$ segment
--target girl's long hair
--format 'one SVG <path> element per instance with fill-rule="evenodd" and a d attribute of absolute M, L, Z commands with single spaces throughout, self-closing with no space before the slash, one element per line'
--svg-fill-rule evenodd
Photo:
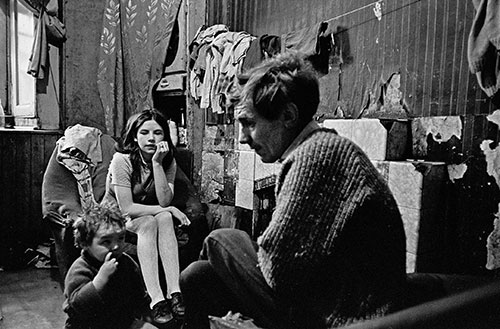
<path fill-rule="evenodd" d="M 169 148 L 169 152 L 165 157 L 162 164 L 165 170 L 170 166 L 174 158 L 175 148 L 171 139 L 168 121 L 160 112 L 155 109 L 146 109 L 141 112 L 133 115 L 129 118 L 125 127 L 122 133 L 122 137 L 116 148 L 119 153 L 130 154 L 130 158 L 133 170 L 132 179 L 132 183 L 136 183 L 140 181 L 141 177 L 141 169 L 144 165 L 141 156 L 140 149 L 137 142 L 135 141 L 139 129 L 145 121 L 155 120 L 161 127 L 164 133 L 164 139 L 168 144 Z"/>

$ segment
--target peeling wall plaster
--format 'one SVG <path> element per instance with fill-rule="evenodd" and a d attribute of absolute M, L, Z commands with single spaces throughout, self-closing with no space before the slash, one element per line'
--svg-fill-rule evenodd
<path fill-rule="evenodd" d="M 453 183 L 456 179 L 462 179 L 464 175 L 468 168 L 466 164 L 462 163 L 463 164 L 452 164 L 447 166 L 449 178 Z"/>
<path fill-rule="evenodd" d="M 431 134 L 434 140 L 439 143 L 446 142 L 450 140 L 452 136 L 456 136 L 460 140 L 462 133 L 462 123 L 459 116 L 442 116 L 440 117 L 427 117 L 421 118 L 422 125 L 426 128 L 426 135 Z"/>
<path fill-rule="evenodd" d="M 223 170 L 224 166 L 224 159 L 220 154 L 216 153 L 206 152 L 204 151 L 202 155 L 203 168 L 201 178 L 202 176 L 202 183 L 201 190 L 202 202 L 208 203 L 214 200 L 218 200 L 220 197 L 220 193 L 224 188 L 223 182 L 224 182 Z"/>
<path fill-rule="evenodd" d="M 497 184 L 500 188 L 500 146 L 492 149 L 489 145 L 494 142 L 491 140 L 485 140 L 481 143 L 480 147 L 484 154 L 486 158 L 487 166 L 487 172 L 490 176 L 494 177 Z"/>
<path fill-rule="evenodd" d="M 492 113 L 493 114 L 487 116 L 487 119 L 492 122 L 496 124 L 500 127 L 500 110 L 496 110 L 496 111 Z"/>
<path fill-rule="evenodd" d="M 495 216 L 494 222 L 493 223 L 494 227 L 487 239 L 487 256 L 486 269 L 492 270 L 500 268 L 500 203 L 499 205 L 499 209 Z M 487 164 L 487 174 L 494 177 L 497 184 L 500 188 L 500 145 L 493 149 L 489 146 L 493 141 L 489 140 L 485 140 L 481 143 L 480 147 L 485 156 Z M 500 110 L 497 110 L 487 117 L 488 120 L 496 124 L 500 129 Z"/>
<path fill-rule="evenodd" d="M 489 270 L 493 270 L 499 268 L 500 268 L 500 203 L 499 206 L 499 210 L 495 215 L 494 224 L 494 228 L 487 238 L 487 262 L 485 267 Z"/>
<path fill-rule="evenodd" d="M 395 72 L 385 81 L 381 81 L 377 86 L 375 92 L 369 92 L 368 101 L 365 108 L 362 111 L 356 118 L 363 117 L 403 119 L 409 117 L 403 99 L 403 92 L 400 90 L 401 86 L 401 73 Z"/>
<path fill-rule="evenodd" d="M 486 159 L 487 165 L 487 172 L 490 176 L 494 177 L 497 184 L 500 188 L 500 145 L 492 149 L 489 145 L 494 142 L 491 140 L 485 140 L 481 143 L 480 147 L 484 154 Z M 500 128 L 500 110 L 497 110 L 490 115 L 486 116 L 488 120 L 494 123 Z"/>
<path fill-rule="evenodd" d="M 414 118 L 412 121 L 412 131 L 413 155 L 419 158 L 426 158 L 429 146 L 427 137 L 430 134 L 435 142 L 440 143 L 448 142 L 453 136 L 460 140 L 462 136 L 462 122 L 460 116 L 438 116 L 436 117 L 424 117 Z"/>

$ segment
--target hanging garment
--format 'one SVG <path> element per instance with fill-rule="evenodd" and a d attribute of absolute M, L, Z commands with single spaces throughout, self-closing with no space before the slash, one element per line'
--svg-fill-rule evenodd
<path fill-rule="evenodd" d="M 219 34 L 228 32 L 229 30 L 227 26 L 222 24 L 217 24 L 209 27 L 203 26 L 199 28 L 192 41 L 189 46 L 190 56 L 189 68 L 190 70 L 190 93 L 194 99 L 201 101 L 203 94 L 203 83 L 205 76 L 207 61 L 207 52 L 212 42 Z M 206 99 L 202 102 L 205 103 Z"/>
<path fill-rule="evenodd" d="M 320 22 L 320 23 L 295 31 L 289 33 L 282 36 L 282 51 L 293 50 L 302 53 L 313 65 L 316 70 L 324 73 L 328 73 L 328 64 L 329 54 L 333 46 L 327 22 Z"/>
<path fill-rule="evenodd" d="M 40 0 L 34 0 L 26 2 L 34 11 L 38 12 L 38 16 L 34 40 L 27 73 L 38 79 L 44 79 L 46 70 L 49 66 L 49 43 L 55 46 L 59 47 L 66 41 L 66 30 L 64 24 L 57 18 L 58 10 L 58 4 L 57 0 L 51 0 L 46 4 Z"/>
<path fill-rule="evenodd" d="M 500 48 L 500 0 L 472 0 L 476 9 L 476 13 L 472 25 L 468 40 L 468 58 L 470 71 L 475 74 L 480 88 L 485 92 L 488 97 L 492 97 L 497 92 L 500 87 L 499 69 L 498 64 L 499 60 L 497 52 Z"/>
<path fill-rule="evenodd" d="M 263 61 L 264 59 L 272 57 L 280 53 L 281 51 L 281 38 L 278 36 L 265 34 L 256 39 L 252 41 L 247 52 L 243 63 L 242 70 L 244 72 L 254 67 Z"/>
<path fill-rule="evenodd" d="M 230 104 L 229 100 L 232 94 L 233 88 L 232 88 L 238 75 L 242 72 L 243 63 L 251 43 L 251 42 L 257 38 L 245 32 L 238 32 L 232 42 L 225 45 L 224 51 L 220 66 L 220 74 L 218 80 L 213 87 L 213 91 L 212 108 L 215 113 L 224 113 Z"/>
<path fill-rule="evenodd" d="M 37 21 L 34 42 L 32 48 L 32 53 L 30 57 L 28 70 L 28 74 L 32 75 L 35 79 L 44 79 L 45 75 L 45 72 L 49 65 L 48 48 L 46 29 L 44 21 L 44 16 L 48 15 L 42 10 Z"/>

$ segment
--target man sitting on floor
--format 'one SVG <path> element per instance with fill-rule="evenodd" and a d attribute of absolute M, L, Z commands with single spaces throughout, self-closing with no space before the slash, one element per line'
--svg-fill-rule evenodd
<path fill-rule="evenodd" d="M 235 113 L 240 125 L 240 143 L 250 145 L 265 163 L 282 161 L 282 168 L 277 178 L 276 195 L 276 206 L 269 224 L 255 244 L 246 233 L 236 230 L 224 229 L 213 231 L 205 240 L 201 258 L 181 273 L 181 289 L 185 297 L 187 328 L 209 328 L 208 315 L 224 315 L 230 310 L 239 312 L 254 319 L 255 323 L 264 328 L 333 328 L 366 319 L 382 316 L 401 307 L 405 280 L 405 236 L 401 217 L 392 194 L 381 176 L 361 149 L 349 140 L 340 136 L 333 130 L 321 128 L 313 119 L 319 105 L 319 84 L 316 75 L 297 54 L 287 53 L 268 60 L 252 70 L 240 81 L 244 84 Z"/>

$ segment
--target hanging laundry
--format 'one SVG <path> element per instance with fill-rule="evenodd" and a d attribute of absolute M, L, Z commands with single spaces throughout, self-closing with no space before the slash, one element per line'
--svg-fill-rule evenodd
<path fill-rule="evenodd" d="M 246 55 L 243 63 L 242 70 L 244 72 L 252 68 L 266 59 L 275 56 L 281 52 L 281 37 L 274 35 L 265 34 L 256 39 L 252 41 Z"/>
<path fill-rule="evenodd" d="M 206 68 L 206 63 L 207 51 L 216 36 L 222 33 L 229 31 L 228 27 L 222 24 L 217 24 L 209 27 L 201 26 L 198 30 L 189 46 L 190 55 L 189 56 L 189 90 L 192 97 L 196 100 L 200 100 L 202 96 L 202 83 L 204 79 Z"/>
<path fill-rule="evenodd" d="M 216 113 L 223 113 L 226 106 L 226 100 L 229 96 L 228 93 L 230 92 L 232 83 L 241 72 L 243 62 L 250 44 L 255 38 L 246 32 L 235 32 L 230 40 L 224 44 L 224 48 L 219 68 L 219 74 L 212 87 L 212 110 Z"/>
<path fill-rule="evenodd" d="M 226 26 L 219 24 L 207 28 L 203 27 L 199 29 L 193 41 L 189 46 L 190 52 L 190 62 L 189 66 L 190 70 L 189 85 L 190 94 L 195 100 L 199 100 L 200 108 L 205 109 L 211 108 L 214 113 L 223 114 L 227 108 L 231 90 L 237 75 L 241 72 L 244 59 L 252 41 L 257 38 L 244 31 L 238 32 L 234 32 L 228 31 Z"/>
<path fill-rule="evenodd" d="M 28 74 L 32 75 L 34 78 L 42 80 L 45 78 L 45 74 L 49 64 L 49 49 L 46 32 L 46 27 L 44 21 L 44 16 L 48 14 L 43 10 L 42 10 L 37 21 L 34 42 L 32 48 L 32 52 L 29 61 Z"/>
<path fill-rule="evenodd" d="M 328 62 L 330 53 L 333 47 L 332 40 L 327 22 L 320 22 L 320 23 L 295 31 L 282 35 L 282 51 L 284 52 L 289 50 L 293 50 L 304 54 L 304 57 L 310 61 L 316 70 L 324 73 L 328 73 Z"/>
<path fill-rule="evenodd" d="M 468 40 L 468 58 L 470 71 L 475 74 L 480 87 L 485 92 L 488 97 L 492 97 L 497 92 L 500 87 L 499 65 L 499 57 L 497 51 L 500 50 L 500 0 L 473 0 L 476 12 L 472 25 Z"/>

